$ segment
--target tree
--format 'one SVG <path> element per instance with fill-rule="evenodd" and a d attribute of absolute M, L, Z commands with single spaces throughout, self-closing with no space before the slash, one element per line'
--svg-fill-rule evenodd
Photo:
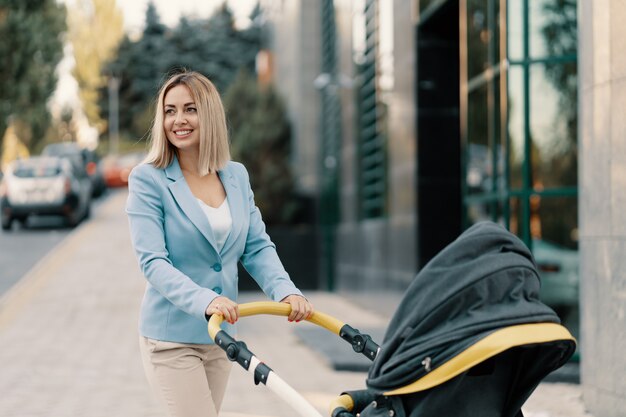
<path fill-rule="evenodd" d="M 46 105 L 56 86 L 56 68 L 63 55 L 63 34 L 66 29 L 66 9 L 54 0 L 32 0 L 28 1 L 14 0 L 0 0 L 0 63 L 0 114 L 0 138 L 4 133 L 8 122 L 7 117 L 12 117 L 24 123 L 30 131 L 30 140 L 26 144 L 31 150 L 41 141 L 50 122 L 50 117 Z"/>
<path fill-rule="evenodd" d="M 194 20 L 183 18 L 174 30 L 170 39 L 170 44 L 177 53 L 167 57 L 172 60 L 166 64 L 169 69 L 182 66 L 202 73 L 209 77 L 219 90 L 223 93 L 233 81 L 239 69 L 245 68 L 249 71 L 253 71 L 257 54 L 260 48 L 261 35 L 258 29 L 252 28 L 240 31 L 235 28 L 233 14 L 227 6 L 223 5 L 209 20 Z"/>
<path fill-rule="evenodd" d="M 79 86 L 79 94 L 84 112 L 90 125 L 96 127 L 100 133 L 106 129 L 106 123 L 100 116 L 99 97 L 101 90 L 107 83 L 106 74 L 102 73 L 103 65 L 111 60 L 123 35 L 123 17 L 114 0 L 83 0 L 69 9 L 68 22 L 68 33 L 69 39 L 72 44 L 75 63 L 73 74 Z"/>
<path fill-rule="evenodd" d="M 241 31 L 235 28 L 231 11 L 224 4 L 210 19 L 196 19 L 182 18 L 174 29 L 170 29 L 163 25 L 153 4 L 149 3 L 146 14 L 146 25 L 140 40 L 134 41 L 126 38 L 121 42 L 114 60 L 104 70 L 118 75 L 121 81 L 119 94 L 120 106 L 124 111 L 120 116 L 120 128 L 133 138 L 142 138 L 149 129 L 153 109 L 154 97 L 160 84 L 170 74 L 183 68 L 200 72 L 210 78 L 221 92 L 225 91 L 240 68 L 254 69 L 255 58 L 260 46 L 260 30 L 253 28 Z"/>
<path fill-rule="evenodd" d="M 260 208 L 266 223 L 270 225 L 279 224 L 288 224 L 294 217 L 299 206 L 293 194 L 294 187 L 289 161 L 291 150 L 291 129 L 287 118 L 285 105 L 272 86 L 260 88 L 252 77 L 245 71 L 240 71 L 232 85 L 225 94 L 224 101 L 228 117 L 231 138 L 233 159 L 242 162 L 250 173 L 251 182 L 255 195 L 255 201 Z"/>

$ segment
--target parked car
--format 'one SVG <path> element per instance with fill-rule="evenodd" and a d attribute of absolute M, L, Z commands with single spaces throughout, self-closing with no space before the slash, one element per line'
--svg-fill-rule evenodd
<path fill-rule="evenodd" d="M 146 156 L 146 152 L 133 152 L 122 155 L 108 155 L 103 158 L 102 164 L 104 180 L 108 188 L 109 187 L 125 187 L 128 183 L 128 178 L 132 169 L 137 165 L 142 162 Z"/>
<path fill-rule="evenodd" d="M 61 143 L 54 143 L 46 145 L 42 151 L 42 155 L 64 157 L 77 160 L 83 165 L 92 183 L 92 192 L 94 197 L 99 197 L 106 190 L 106 186 L 103 175 L 100 159 L 96 152 L 88 149 L 82 148 L 75 142 L 65 142 Z"/>
<path fill-rule="evenodd" d="M 40 156 L 16 161 L 10 164 L 0 186 L 0 216 L 2 229 L 10 230 L 14 219 L 24 224 L 30 215 L 54 215 L 63 216 L 71 227 L 76 226 L 80 221 L 89 216 L 92 191 L 91 182 L 82 165 L 73 163 L 68 158 Z"/>
<path fill-rule="evenodd" d="M 567 327 L 578 337 L 579 325 L 579 263 L 577 251 L 545 240 L 535 239 L 532 244 L 533 252 L 541 278 L 540 299 L 554 309 Z"/>

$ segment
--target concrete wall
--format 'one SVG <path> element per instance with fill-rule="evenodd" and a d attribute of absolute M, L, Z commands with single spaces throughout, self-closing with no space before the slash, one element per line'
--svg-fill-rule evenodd
<path fill-rule="evenodd" d="M 623 417 L 626 409 L 626 313 L 626 24 L 626 3 L 622 0 L 595 0 L 591 1 L 579 1 L 579 164 L 579 202 L 580 248 L 582 364 L 581 368 L 584 402 L 595 417 Z"/>
<path fill-rule="evenodd" d="M 410 0 L 393 0 L 393 36 L 394 86 L 388 99 L 389 107 L 388 175 L 388 214 L 384 218 L 363 220 L 357 218 L 355 165 L 356 139 L 353 135 L 343 135 L 341 194 L 341 221 L 337 233 L 337 289 L 372 290 L 384 288 L 404 290 L 417 271 L 416 252 L 416 194 L 415 103 L 415 42 Z M 342 73 L 351 74 L 346 66 L 352 64 L 342 59 Z M 342 57 L 350 57 L 352 53 L 344 48 L 340 51 Z M 355 123 L 353 119 L 343 124 L 348 127 Z M 345 101 L 341 111 L 351 108 Z M 346 21 L 339 19 L 338 24 Z M 348 33 L 341 29 L 339 33 Z"/>
<path fill-rule="evenodd" d="M 319 163 L 319 138 L 320 98 L 319 93 L 314 87 L 313 82 L 320 72 L 321 48 L 320 44 L 321 22 L 321 8 L 318 1 L 296 0 L 263 0 L 262 4 L 270 33 L 269 40 L 274 59 L 274 84 L 286 102 L 293 132 L 292 166 L 298 190 L 310 196 L 317 194 Z"/>

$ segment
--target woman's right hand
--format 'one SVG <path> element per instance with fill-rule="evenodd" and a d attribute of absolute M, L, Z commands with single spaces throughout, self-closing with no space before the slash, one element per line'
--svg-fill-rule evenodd
<path fill-rule="evenodd" d="M 223 316 L 225 321 L 231 324 L 233 324 L 238 320 L 239 316 L 238 304 L 224 296 L 217 296 L 207 307 L 205 313 L 208 316 L 215 314 L 219 314 Z"/>

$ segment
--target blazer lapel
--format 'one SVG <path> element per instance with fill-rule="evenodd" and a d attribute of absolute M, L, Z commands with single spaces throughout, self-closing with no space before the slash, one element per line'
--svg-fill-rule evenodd
<path fill-rule="evenodd" d="M 222 253 L 228 250 L 237 239 L 243 228 L 243 220 L 246 213 L 244 213 L 244 193 L 248 190 L 242 190 L 240 186 L 237 183 L 231 171 L 228 167 L 218 172 L 220 179 L 225 189 L 232 219 L 232 229 L 222 249 Z"/>
<path fill-rule="evenodd" d="M 179 165 L 177 158 L 175 156 L 173 161 L 165 170 L 167 177 L 173 181 L 168 186 L 174 198 L 182 210 L 195 226 L 211 245 L 216 252 L 219 253 L 217 249 L 216 241 L 211 227 L 206 216 L 199 205 L 186 182 Z"/>

